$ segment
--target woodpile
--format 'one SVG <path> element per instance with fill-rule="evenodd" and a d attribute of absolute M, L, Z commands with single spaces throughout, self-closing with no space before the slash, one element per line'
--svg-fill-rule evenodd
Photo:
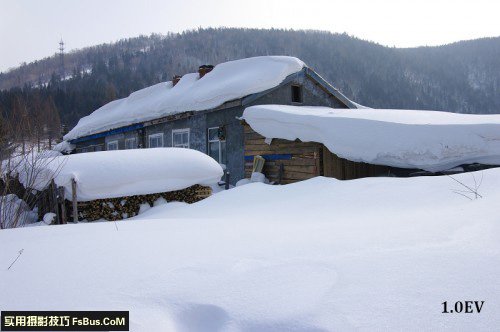
<path fill-rule="evenodd" d="M 102 219 L 113 221 L 132 217 L 137 215 L 142 204 L 148 204 L 153 207 L 154 202 L 161 197 L 168 202 L 175 201 L 189 203 L 197 202 L 211 195 L 212 191 L 211 188 L 199 185 L 195 185 L 182 190 L 144 195 L 138 195 L 125 197 L 102 199 L 84 202 L 78 202 L 78 212 L 80 220 L 85 219 L 92 221 Z M 71 216 L 72 211 L 71 202 L 66 201 L 66 209 Z"/>

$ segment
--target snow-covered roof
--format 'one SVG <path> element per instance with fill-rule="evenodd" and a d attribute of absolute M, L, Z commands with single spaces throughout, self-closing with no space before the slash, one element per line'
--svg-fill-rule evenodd
<path fill-rule="evenodd" d="M 260 105 L 244 109 L 243 118 L 255 131 L 268 138 L 280 138 L 290 140 L 312 141 L 322 143 L 332 152 L 341 157 L 352 161 L 406 168 L 416 168 L 434 172 L 448 169 L 462 164 L 479 163 L 494 165 L 500 165 L 500 115 L 476 115 L 431 111 L 383 109 L 335 109 L 324 107 L 319 107 L 272 105 Z"/>
<path fill-rule="evenodd" d="M 75 149 L 75 145 L 71 144 L 67 141 L 62 141 L 54 146 L 52 150 L 57 151 L 63 153 L 69 153 L 73 150 Z"/>
<path fill-rule="evenodd" d="M 301 70 L 305 65 L 302 61 L 294 57 L 280 56 L 261 56 L 222 63 L 218 65 L 210 72 L 200 79 L 198 73 L 186 74 L 174 87 L 171 81 L 160 83 L 135 92 L 126 98 L 113 101 L 101 107 L 88 116 L 82 118 L 78 123 L 63 139 L 69 140 L 162 117 L 181 112 L 207 110 L 217 107 L 228 101 L 234 100 L 278 86 L 286 77 Z"/>

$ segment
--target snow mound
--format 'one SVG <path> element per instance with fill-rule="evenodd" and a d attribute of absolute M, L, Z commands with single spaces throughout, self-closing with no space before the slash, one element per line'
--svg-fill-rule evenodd
<path fill-rule="evenodd" d="M 261 105 L 247 108 L 242 116 L 253 129 L 264 137 L 317 142 L 322 143 L 332 152 L 341 157 L 352 161 L 406 168 L 417 168 L 433 172 L 445 170 L 462 164 L 479 163 L 494 165 L 500 164 L 500 115 L 475 115 L 430 111 L 382 109 L 361 109 L 351 110 L 322 107 L 306 107 L 275 105 Z"/>
<path fill-rule="evenodd" d="M 210 72 L 200 79 L 198 73 L 186 74 L 174 87 L 171 81 L 160 83 L 132 93 L 129 97 L 113 101 L 101 107 L 88 116 L 81 119 L 78 123 L 63 139 L 68 140 L 133 124 L 187 111 L 197 111 L 210 109 L 221 105 L 226 102 L 269 89 L 278 85 L 288 76 L 301 70 L 305 65 L 302 61 L 294 57 L 278 56 L 261 56 L 222 63 L 218 65 Z"/>
<path fill-rule="evenodd" d="M 256 183 L 221 192 L 192 205 L 171 203 L 155 207 L 131 220 L 117 222 L 119 231 L 112 223 L 96 223 L 15 229 L 0 232 L 0 307 L 12 310 L 130 310 L 130 330 L 135 332 L 164 331 L 496 331 L 500 325 L 499 258 L 500 248 L 500 225 L 498 221 L 500 194 L 500 168 L 481 172 L 456 175 L 456 179 L 469 186 L 474 186 L 474 177 L 484 179 L 479 190 L 483 198 L 469 200 L 451 190 L 464 188 L 447 176 L 408 178 L 370 178 L 348 181 L 320 177 L 290 185 L 272 186 Z M 486 301 L 480 314 L 442 314 L 442 301 L 451 305 L 460 300 Z M 7 269 L 22 248 L 25 252 L 11 269 Z"/>
<path fill-rule="evenodd" d="M 43 222 L 48 225 L 52 224 L 56 219 L 56 214 L 51 212 L 47 213 L 43 216 Z"/>
<path fill-rule="evenodd" d="M 156 148 L 154 149 L 143 149 L 108 151 L 62 156 L 56 158 L 47 165 L 43 180 L 37 181 L 40 185 L 36 189 L 41 190 L 54 178 L 56 185 L 65 187 L 66 198 L 71 200 L 72 186 L 72 178 L 77 181 L 77 197 L 79 201 L 85 201 L 97 199 L 156 193 L 183 189 L 196 184 L 207 185 L 218 182 L 223 174 L 222 168 L 214 159 L 196 150 L 180 148 Z"/>

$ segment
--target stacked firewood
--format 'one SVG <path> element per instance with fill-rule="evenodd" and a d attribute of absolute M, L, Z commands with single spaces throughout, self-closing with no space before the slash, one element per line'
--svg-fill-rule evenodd
<path fill-rule="evenodd" d="M 201 200 L 211 195 L 212 191 L 211 188 L 199 185 L 195 185 L 182 190 L 144 195 L 139 195 L 124 197 L 104 199 L 100 199 L 91 201 L 78 203 L 78 211 L 81 219 L 86 219 L 92 221 L 102 219 L 113 221 L 132 217 L 137 215 L 142 204 L 146 204 L 153 206 L 154 202 L 160 198 L 164 198 L 168 202 L 174 201 L 185 202 L 190 204 Z"/>

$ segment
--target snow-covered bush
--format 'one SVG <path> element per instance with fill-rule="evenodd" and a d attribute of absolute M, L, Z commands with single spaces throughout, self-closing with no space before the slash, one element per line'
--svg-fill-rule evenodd
<path fill-rule="evenodd" d="M 13 194 L 9 194 L 4 196 L 0 196 L 0 222 L 1 228 L 13 228 L 36 222 L 37 220 L 37 214 L 31 210 L 27 203 Z"/>
<path fill-rule="evenodd" d="M 42 194 L 37 190 L 47 178 L 50 182 L 51 177 L 46 176 L 48 165 L 61 156 L 60 152 L 49 150 L 55 136 L 52 136 L 58 127 L 57 121 L 51 123 L 50 131 L 47 136 L 45 124 L 39 119 L 28 115 L 23 107 L 17 112 L 10 114 L 7 119 L 0 116 L 0 205 L 4 209 L 0 216 L 0 229 L 4 228 L 19 227 L 31 221 L 32 214 L 27 212 L 36 210 L 38 201 Z M 50 170 L 50 174 L 57 174 L 58 168 L 54 167 Z M 46 116 L 45 120 L 50 121 L 52 118 Z M 39 209 L 40 214 L 45 212 Z"/>
<path fill-rule="evenodd" d="M 0 229 L 19 227 L 31 222 L 36 218 L 36 214 L 27 214 L 27 211 L 34 210 L 41 194 L 40 190 L 46 187 L 55 173 L 56 175 L 60 167 L 52 167 L 50 171 L 48 169 L 49 165 L 54 162 L 61 154 L 58 152 L 49 150 L 37 152 L 34 146 L 30 146 L 25 143 L 24 152 L 20 151 L 14 150 L 4 156 L 4 159 L 0 163 L 0 205 L 4 208 L 0 216 Z"/>

